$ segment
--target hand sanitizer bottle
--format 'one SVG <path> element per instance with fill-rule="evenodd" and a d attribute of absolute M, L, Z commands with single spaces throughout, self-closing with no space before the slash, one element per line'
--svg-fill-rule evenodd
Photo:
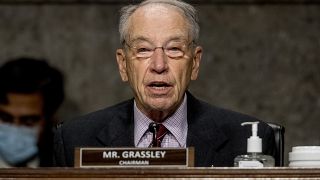
<path fill-rule="evenodd" d="M 275 166 L 275 162 L 273 157 L 268 155 L 263 155 L 262 152 L 262 140 L 258 135 L 257 137 L 258 127 L 258 123 L 260 122 L 245 122 L 241 124 L 243 126 L 248 125 L 252 125 L 252 135 L 251 137 L 247 139 L 247 154 L 237 156 L 234 160 L 234 166 L 237 167 L 249 168 L 266 167 L 273 167 Z"/>

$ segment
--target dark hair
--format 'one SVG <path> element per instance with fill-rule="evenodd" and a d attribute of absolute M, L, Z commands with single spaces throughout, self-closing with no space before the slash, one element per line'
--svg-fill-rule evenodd
<path fill-rule="evenodd" d="M 0 69 L 0 104 L 8 104 L 7 93 L 21 93 L 26 94 L 39 92 L 43 95 L 44 103 L 44 113 L 46 118 L 50 118 L 56 111 L 61 104 L 64 98 L 64 83 L 63 76 L 61 72 L 55 68 L 50 66 L 44 59 L 37 59 L 25 57 L 13 59 L 4 64 Z"/>
<path fill-rule="evenodd" d="M 24 94 L 37 93 L 41 93 L 43 97 L 44 102 L 44 106 L 45 124 L 44 129 L 38 143 L 39 151 L 40 163 L 40 167 L 48 167 L 53 165 L 52 159 L 53 149 L 53 135 L 52 128 L 55 123 L 52 118 L 53 115 L 61 104 L 64 98 L 64 82 L 62 73 L 54 67 L 49 66 L 45 59 L 38 59 L 25 57 L 13 59 L 4 64 L 0 69 L 0 104 L 5 104 L 9 103 L 7 96 L 8 93 L 20 93 Z"/>

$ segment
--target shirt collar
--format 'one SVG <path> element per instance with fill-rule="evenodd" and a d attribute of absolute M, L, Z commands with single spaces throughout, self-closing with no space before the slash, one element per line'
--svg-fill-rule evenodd
<path fill-rule="evenodd" d="M 187 123 L 187 96 L 185 93 L 183 101 L 176 111 L 175 110 L 174 114 L 167 118 L 163 123 L 163 124 L 171 133 L 177 140 L 179 143 L 181 147 L 185 147 L 186 143 L 187 131 L 188 126 Z M 154 121 L 150 119 L 137 108 L 136 103 L 134 100 L 134 142 L 136 147 L 140 140 L 147 131 L 150 123 Z"/>

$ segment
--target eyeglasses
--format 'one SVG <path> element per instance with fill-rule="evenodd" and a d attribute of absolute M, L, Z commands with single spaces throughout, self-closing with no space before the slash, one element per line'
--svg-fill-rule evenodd
<path fill-rule="evenodd" d="M 183 57 L 186 52 L 190 46 L 192 43 L 193 45 L 193 41 L 189 43 L 185 43 L 184 41 L 170 41 L 163 46 L 159 47 L 155 47 L 155 46 L 147 42 L 144 42 L 132 43 L 132 45 L 129 45 L 125 40 L 125 43 L 130 49 L 133 53 L 135 57 L 140 58 L 149 58 L 153 55 L 155 50 L 159 48 L 161 48 L 168 57 L 173 58 L 179 58 Z"/>

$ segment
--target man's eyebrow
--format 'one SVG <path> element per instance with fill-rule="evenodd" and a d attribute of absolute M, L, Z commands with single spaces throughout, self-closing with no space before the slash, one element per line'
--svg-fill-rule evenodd
<path fill-rule="evenodd" d="M 36 118 L 41 118 L 41 115 L 25 115 L 18 117 L 21 118 L 33 118 L 38 119 Z"/>
<path fill-rule="evenodd" d="M 29 118 L 34 119 L 41 119 L 41 115 L 36 114 L 33 114 L 29 115 L 24 115 L 17 117 L 20 119 L 31 119 Z M 0 109 L 0 116 L 4 116 L 8 117 L 13 118 L 15 117 L 11 114 Z"/>

